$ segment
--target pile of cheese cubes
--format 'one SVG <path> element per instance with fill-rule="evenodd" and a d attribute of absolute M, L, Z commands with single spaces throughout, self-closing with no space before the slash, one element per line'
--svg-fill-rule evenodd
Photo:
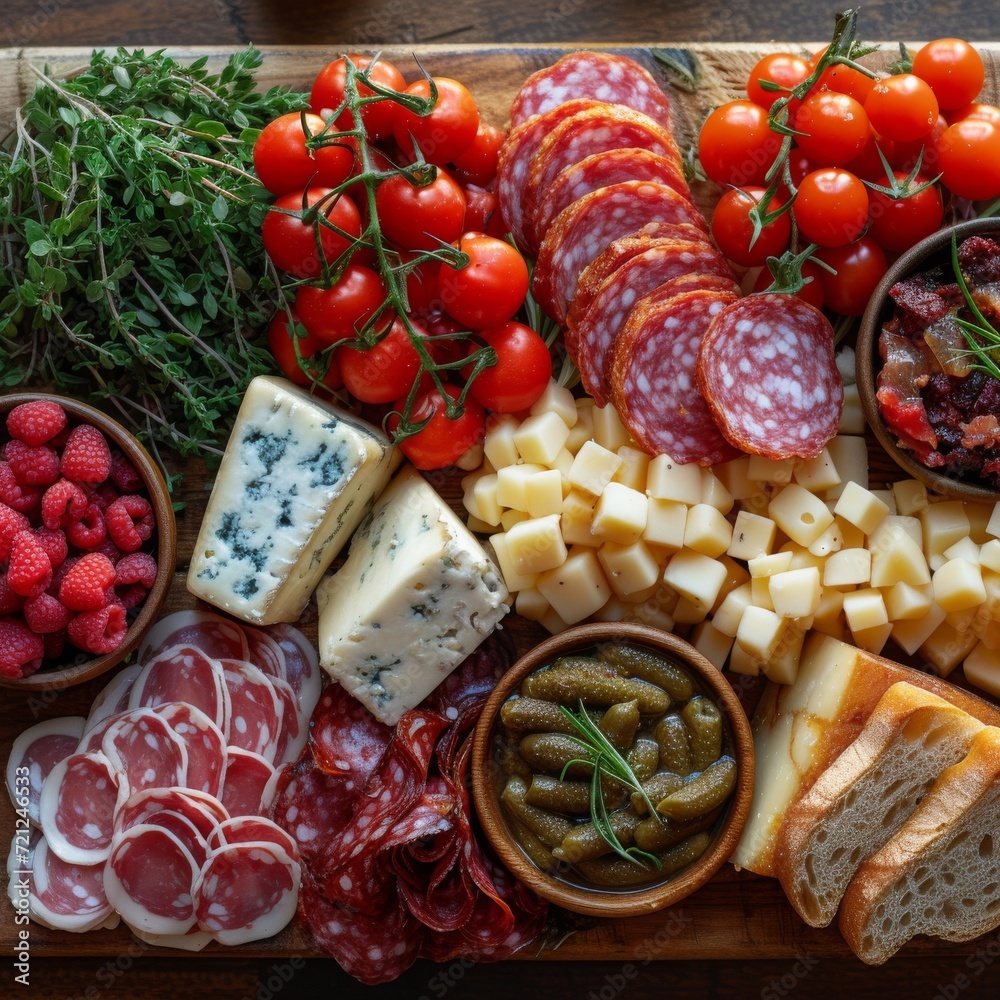
<path fill-rule="evenodd" d="M 963 663 L 970 681 L 1000 696 L 1000 506 L 934 500 L 916 480 L 898 481 L 891 490 L 868 490 L 867 449 L 858 411 L 846 410 L 842 431 L 816 459 L 779 461 L 747 456 L 710 469 L 676 464 L 667 456 L 650 457 L 635 446 L 612 407 L 599 408 L 553 383 L 524 420 L 508 415 L 495 417 L 486 434 L 483 464 L 462 480 L 470 528 L 488 536 L 518 613 L 556 632 L 585 619 L 640 621 L 683 634 L 717 666 L 786 683 L 794 680 L 804 636 L 813 629 L 879 653 L 890 638 L 909 654 L 922 656 L 941 676 Z"/>

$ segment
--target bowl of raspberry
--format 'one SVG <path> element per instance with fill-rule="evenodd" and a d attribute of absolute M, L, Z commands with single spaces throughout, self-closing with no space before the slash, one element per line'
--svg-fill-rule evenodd
<path fill-rule="evenodd" d="M 160 469 L 137 439 L 105 413 L 72 398 L 33 393 L 0 396 L 0 686 L 21 689 L 58 689 L 89 681 L 126 660 L 159 615 L 170 587 L 176 558 L 176 526 L 168 488 Z"/>

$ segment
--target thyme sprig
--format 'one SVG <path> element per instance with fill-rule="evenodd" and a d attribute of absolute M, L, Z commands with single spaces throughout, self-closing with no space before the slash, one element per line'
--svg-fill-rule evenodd
<path fill-rule="evenodd" d="M 1000 380 L 1000 333 L 983 314 L 971 294 L 959 262 L 957 240 L 953 232 L 951 239 L 951 263 L 956 280 L 965 300 L 966 305 L 974 318 L 974 322 L 958 316 L 954 317 L 969 345 L 968 355 L 976 359 L 970 367 L 982 371 Z"/>

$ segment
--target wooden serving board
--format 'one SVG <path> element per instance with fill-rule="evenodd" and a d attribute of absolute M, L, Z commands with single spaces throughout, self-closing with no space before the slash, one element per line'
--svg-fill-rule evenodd
<path fill-rule="evenodd" d="M 640 965 L 663 959 L 777 959 L 812 956 L 852 956 L 836 929 L 815 930 L 804 925 L 786 901 L 777 881 L 725 867 L 706 887 L 668 911 L 618 921 L 578 920 L 568 914 L 560 923 L 564 929 L 577 928 L 554 950 L 525 953 L 518 958 L 559 960 L 623 960 Z M 474 93 L 484 118 L 496 126 L 506 126 L 510 102 L 525 77 L 575 47 L 480 46 L 418 46 L 410 50 L 393 46 L 383 51 L 411 80 L 417 76 L 415 57 L 430 73 L 458 78 Z M 663 83 L 675 107 L 675 133 L 682 150 L 694 143 L 701 121 L 714 106 L 741 94 L 748 72 L 762 53 L 775 50 L 816 51 L 818 44 L 682 46 L 698 60 L 703 82 L 695 95 L 671 88 L 646 47 L 623 45 L 609 47 L 643 61 Z M 36 70 L 47 66 L 57 76 L 87 64 L 89 48 L 0 49 L 0 130 L 5 132 L 37 79 Z M 78 687 L 23 696 L 5 688 L 0 693 L 0 759 L 4 764 L 14 737 L 37 721 L 64 715 L 85 714 L 108 677 Z M 185 474 L 177 498 L 186 505 L 178 517 L 179 545 L 175 578 L 166 612 L 194 606 L 183 584 L 211 480 L 197 460 L 176 465 Z M 122 954 L 132 938 L 125 927 L 81 934 L 51 931 L 32 923 L 29 948 L 35 956 L 104 956 Z M 327 48 L 265 48 L 264 64 L 258 74 L 261 87 L 281 84 L 307 91 L 316 72 L 336 54 Z M 316 955 L 304 930 L 295 922 L 275 938 L 235 949 L 212 946 L 202 953 L 259 957 Z M 889 485 L 899 472 L 871 437 L 869 443 L 872 487 Z M 979 45 L 988 62 L 983 101 L 1000 99 L 1000 45 Z M 14 954 L 19 931 L 12 907 L 0 898 L 0 952 Z M 971 947 L 921 939 L 908 945 L 903 954 L 965 956 Z M 538 626 L 512 615 L 506 621 L 522 652 L 544 637 Z M 205 47 L 169 51 L 179 59 L 208 55 L 210 66 L 221 67 L 229 51 Z M 14 812 L 5 795 L 0 797 L 0 844 L 9 844 L 14 830 Z M 719 193 L 712 184 L 695 185 L 694 194 L 707 214 Z M 460 511 L 458 476 L 446 481 L 443 492 Z M 315 606 L 311 605 L 300 625 L 315 638 Z"/>

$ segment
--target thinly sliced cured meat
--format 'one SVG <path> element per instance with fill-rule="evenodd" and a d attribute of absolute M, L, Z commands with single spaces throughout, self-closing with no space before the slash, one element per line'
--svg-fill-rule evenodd
<path fill-rule="evenodd" d="M 231 703 L 221 661 L 205 654 L 199 647 L 188 644 L 181 644 L 161 650 L 149 660 L 134 683 L 129 702 L 129 708 L 152 707 L 166 703 L 185 702 L 203 711 L 225 735 L 229 731 Z"/>
<path fill-rule="evenodd" d="M 522 249 L 527 249 L 522 197 L 529 176 L 531 161 L 552 128 L 578 111 L 591 107 L 597 107 L 600 102 L 584 99 L 566 101 L 510 130 L 504 140 L 499 151 L 496 181 L 496 197 L 504 224 Z"/>
<path fill-rule="evenodd" d="M 536 243 L 540 240 L 558 214 L 571 203 L 586 194 L 605 186 L 629 180 L 645 180 L 666 184 L 691 201 L 691 194 L 679 160 L 672 156 L 661 155 L 643 148 L 617 148 L 594 153 L 564 168 L 541 193 L 537 209 L 534 213 L 533 231 Z"/>
<path fill-rule="evenodd" d="M 200 870 L 191 854 L 176 836 L 169 831 L 153 825 L 140 824 L 129 828 L 117 837 L 105 870 L 105 890 L 109 901 L 126 922 L 147 932 L 157 934 L 185 934 L 196 922 L 192 891 Z M 149 877 L 154 870 L 156 878 Z"/>
<path fill-rule="evenodd" d="M 148 815 L 144 821 L 145 825 L 159 828 L 172 834 L 187 850 L 199 870 L 209 856 L 208 840 L 196 824 L 184 813 L 169 809 L 164 809 Z"/>
<path fill-rule="evenodd" d="M 600 101 L 625 105 L 652 117 L 665 127 L 671 127 L 670 101 L 651 73 L 632 58 L 608 52 L 581 51 L 567 54 L 550 66 L 537 71 L 527 78 L 515 97 L 510 112 L 511 128 L 516 127 L 530 118 L 548 111 L 573 98 L 590 98 Z"/>
<path fill-rule="evenodd" d="M 84 732 L 89 733 L 110 717 L 124 712 L 128 709 L 133 684 L 143 669 L 141 662 L 136 662 L 118 673 L 102 690 L 93 703 L 85 723 Z"/>
<path fill-rule="evenodd" d="M 227 744 L 222 732 L 209 716 L 194 706 L 184 702 L 167 702 L 152 709 L 164 719 L 183 744 L 186 752 L 185 786 L 215 797 L 220 795 L 224 783 L 227 760 Z"/>
<path fill-rule="evenodd" d="M 219 825 L 231 817 L 218 798 L 190 789 L 172 787 L 147 789 L 133 795 L 120 805 L 115 816 L 114 831 L 119 833 L 146 822 L 160 812 L 170 811 L 184 816 L 207 841 Z"/>
<path fill-rule="evenodd" d="M 604 407 L 608 402 L 608 358 L 611 347 L 633 307 L 638 301 L 664 284 L 692 275 L 716 276 L 728 284 L 730 292 L 739 292 L 731 267 L 717 250 L 706 243 L 696 242 L 667 241 L 659 244 L 625 262 L 609 276 L 593 299 L 590 307 L 577 323 L 571 355 L 579 370 L 584 387 L 597 406 Z"/>
<path fill-rule="evenodd" d="M 272 762 L 279 740 L 279 734 L 284 708 L 269 678 L 256 667 L 246 661 L 225 659 L 221 661 L 231 704 L 230 726 L 227 735 L 229 746 L 257 753 Z"/>
<path fill-rule="evenodd" d="M 215 850 L 223 846 L 259 842 L 271 842 L 284 849 L 290 857 L 298 857 L 298 849 L 295 841 L 288 832 L 269 819 L 259 816 L 240 816 L 228 819 L 217 825 L 209 840 L 208 845 L 211 850 Z"/>
<path fill-rule="evenodd" d="M 737 454 L 717 428 L 696 381 L 695 370 L 700 346 L 713 319 L 738 297 L 733 292 L 703 291 L 683 292 L 664 301 L 643 300 L 634 308 L 613 344 L 610 357 L 609 380 L 611 400 L 628 430 L 642 449 L 653 455 L 666 454 L 680 464 L 696 462 L 703 465 L 726 461 Z"/>
<path fill-rule="evenodd" d="M 258 754 L 235 747 L 229 747 L 227 752 L 226 775 L 221 796 L 222 803 L 231 816 L 257 815 L 270 804 L 264 802 L 265 792 L 275 772 L 270 762 Z"/>
<path fill-rule="evenodd" d="M 12 746 L 6 769 L 7 790 L 16 810 L 24 810 L 31 823 L 37 825 L 40 821 L 39 807 L 42 787 L 47 776 L 57 764 L 77 751 L 85 722 L 82 717 L 75 716 L 46 720 L 27 729 L 16 738 Z"/>
<path fill-rule="evenodd" d="M 323 684 L 323 678 L 316 649 L 310 641 L 300 630 L 289 624 L 280 623 L 268 627 L 268 633 L 278 644 L 284 656 L 285 668 L 285 678 L 297 695 L 301 714 L 307 719 L 311 716 L 320 698 Z"/>
<path fill-rule="evenodd" d="M 269 676 L 286 680 L 286 669 L 284 653 L 278 641 L 262 629 L 244 625 L 242 626 L 248 645 L 247 660 Z"/>
<path fill-rule="evenodd" d="M 536 298 L 549 315 L 561 323 L 565 321 L 567 308 L 574 295 L 577 280 L 582 272 L 612 241 L 635 231 L 650 222 L 684 222 L 704 226 L 700 215 L 683 196 L 665 185 L 649 182 L 631 181 L 607 186 L 582 197 L 563 210 L 553 223 L 541 246 L 535 266 L 532 287 Z"/>
<path fill-rule="evenodd" d="M 214 940 L 214 935 L 208 932 L 195 929 L 190 930 L 184 934 L 156 934 L 128 924 L 130 932 L 141 941 L 152 946 L 194 952 L 199 952 Z"/>
<path fill-rule="evenodd" d="M 326 689 L 313 715 L 309 738 L 309 746 L 318 767 L 329 773 L 350 777 L 360 790 L 381 759 L 392 738 L 393 728 L 377 720 L 366 708 L 339 685 L 333 684 Z"/>
<path fill-rule="evenodd" d="M 200 929 L 213 933 L 218 942 L 229 945 L 242 944 L 273 936 L 285 927 L 295 915 L 301 874 L 299 862 L 281 846 L 262 842 L 222 846 L 211 853 L 194 886 L 195 910 Z"/>
<path fill-rule="evenodd" d="M 743 451 L 775 459 L 816 457 L 837 432 L 843 405 L 843 383 L 835 362 L 833 329 L 824 314 L 793 294 L 767 293 L 745 297 L 716 315 L 703 341 L 697 360 L 697 380 L 719 427 L 730 442 Z"/>
<path fill-rule="evenodd" d="M 177 611 L 162 618 L 150 629 L 140 646 L 137 655 L 138 662 L 145 664 L 163 650 L 180 645 L 192 645 L 212 658 L 245 658 L 248 651 L 248 645 L 244 631 L 239 624 L 212 612 L 197 610 Z"/>
<path fill-rule="evenodd" d="M 112 764 L 104 753 L 73 754 L 56 765 L 45 780 L 40 800 L 40 821 L 50 849 L 65 862 L 86 865 L 98 864 L 107 859 L 111 849 L 115 810 L 119 795 L 119 783 Z"/>
<path fill-rule="evenodd" d="M 75 932 L 85 932 L 102 926 L 113 913 L 113 908 L 107 899 L 103 885 L 104 864 L 86 865 L 67 863 L 50 850 L 46 839 L 43 835 L 36 844 L 32 859 L 30 882 L 30 910 L 32 918 L 50 928 Z"/>
<path fill-rule="evenodd" d="M 548 133 L 531 161 L 527 181 L 522 193 L 525 236 L 530 250 L 538 249 L 546 230 L 540 227 L 538 215 L 542 199 L 563 170 L 595 155 L 621 149 L 644 149 L 680 164 L 680 155 L 671 133 L 648 116 L 621 105 L 609 104 L 581 110 L 559 123 Z M 641 175 L 633 178 L 627 176 L 617 180 L 644 180 Z M 678 191 L 690 204 L 689 191 Z M 669 183 L 669 187 L 675 190 L 675 183 Z"/>
<path fill-rule="evenodd" d="M 176 786 L 186 786 L 188 755 L 183 742 L 165 718 L 152 709 L 140 708 L 131 711 L 108 728 L 102 740 L 102 751 L 115 769 L 123 801 L 130 795 L 148 788 Z"/>
<path fill-rule="evenodd" d="M 273 757 L 275 766 L 279 767 L 298 758 L 309 738 L 308 716 L 303 714 L 294 690 L 288 682 L 278 677 L 269 677 L 270 682 L 282 706 L 281 721 L 278 731 Z"/>

